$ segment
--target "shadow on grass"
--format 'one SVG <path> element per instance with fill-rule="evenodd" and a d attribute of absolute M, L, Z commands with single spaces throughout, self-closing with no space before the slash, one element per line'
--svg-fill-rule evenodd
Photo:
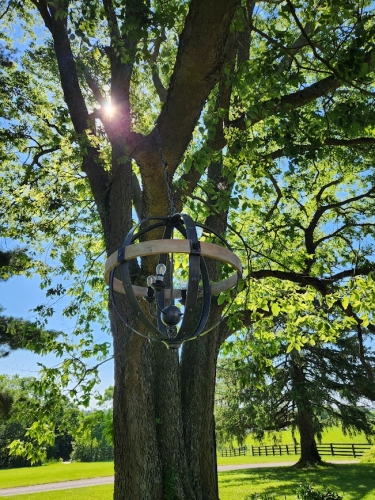
<path fill-rule="evenodd" d="M 375 464 L 331 464 L 327 466 L 320 466 L 316 468 L 302 469 L 297 469 L 293 467 L 286 467 L 253 469 L 225 472 L 220 473 L 220 485 L 222 489 L 231 488 L 248 488 L 248 494 L 253 493 L 264 493 L 273 494 L 281 497 L 294 494 L 298 485 L 304 482 L 308 482 L 320 487 L 331 488 L 340 493 L 345 495 L 344 499 L 351 500 L 358 500 L 373 492 L 375 499 Z"/>

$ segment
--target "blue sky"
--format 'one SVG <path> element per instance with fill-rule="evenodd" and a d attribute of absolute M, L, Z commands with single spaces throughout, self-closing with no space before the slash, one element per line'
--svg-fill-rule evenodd
<path fill-rule="evenodd" d="M 38 305 L 47 302 L 44 293 L 39 287 L 39 281 L 37 277 L 31 279 L 21 276 L 17 276 L 12 278 L 5 282 L 0 282 L 0 304 L 4 309 L 3 313 L 8 316 L 13 316 L 33 321 L 36 319 L 32 309 Z M 48 355 L 43 357 L 36 355 L 26 350 L 17 350 L 5 358 L 0 358 L 0 374 L 27 376 L 37 376 L 38 372 L 38 361 L 48 366 L 56 366 L 60 361 L 52 355 Z M 48 324 L 48 328 L 68 333 L 73 330 L 74 325 L 74 321 L 65 318 L 57 312 L 50 320 Z M 111 360 L 100 367 L 100 372 L 101 384 L 96 388 L 101 391 L 113 384 L 113 362 Z M 95 338 L 97 342 L 111 341 L 110 337 L 106 332 L 102 332 L 99 325 L 93 325 Z"/>

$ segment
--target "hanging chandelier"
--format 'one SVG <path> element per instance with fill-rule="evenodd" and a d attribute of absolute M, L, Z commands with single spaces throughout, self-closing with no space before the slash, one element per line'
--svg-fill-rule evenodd
<path fill-rule="evenodd" d="M 136 333 L 152 340 L 164 342 L 170 348 L 178 349 L 183 342 L 200 336 L 213 329 L 218 323 L 206 328 L 210 310 L 211 296 L 217 295 L 230 289 L 237 289 L 238 281 L 242 274 L 242 266 L 239 258 L 232 251 L 228 243 L 218 234 L 210 228 L 194 222 L 190 216 L 178 213 L 167 217 L 150 217 L 143 220 L 131 229 L 125 238 L 123 246 L 107 258 L 105 266 L 105 279 L 109 287 L 110 297 L 115 309 L 124 323 Z M 140 258 L 153 257 L 157 262 L 154 275 L 148 276 L 144 287 L 134 284 L 134 265 L 139 266 Z M 116 302 L 115 291 L 125 295 L 136 316 L 146 329 L 140 332 L 128 323 L 121 314 Z M 212 259 L 224 263 L 223 267 L 233 269 L 230 273 L 221 270 L 222 278 L 220 282 L 210 283 L 206 259 Z M 164 226 L 163 239 L 149 240 L 149 233 Z M 203 235 L 205 240 L 210 239 L 221 245 L 208 241 L 201 241 L 198 236 L 198 231 Z M 120 279 L 115 276 L 116 267 L 120 268 Z"/>

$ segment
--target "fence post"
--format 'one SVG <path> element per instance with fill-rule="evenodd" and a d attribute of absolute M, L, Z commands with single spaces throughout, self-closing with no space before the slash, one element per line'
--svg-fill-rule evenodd
<path fill-rule="evenodd" d="M 352 443 L 352 449 L 353 455 L 356 459 L 355 447 L 354 443 L 353 445 Z"/>
<path fill-rule="evenodd" d="M 286 447 L 286 454 L 289 455 L 289 449 L 287 444 Z"/>
<path fill-rule="evenodd" d="M 330 443 L 331 456 L 332 455 L 333 457 L 335 453 L 334 452 L 334 448 L 332 443 Z"/>

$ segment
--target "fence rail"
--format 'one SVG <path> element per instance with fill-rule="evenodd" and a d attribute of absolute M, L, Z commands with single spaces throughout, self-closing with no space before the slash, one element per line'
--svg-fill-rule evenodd
<path fill-rule="evenodd" d="M 223 457 L 227 457 L 244 455 L 255 456 L 270 456 L 293 455 L 300 454 L 301 449 L 299 444 L 286 444 L 282 445 L 247 446 L 235 448 L 223 448 L 219 450 L 219 454 Z M 368 450 L 373 445 L 366 443 L 324 443 L 316 445 L 320 455 L 341 456 L 348 456 L 357 458 L 362 456 L 364 452 Z"/>
<path fill-rule="evenodd" d="M 220 452 L 222 457 L 229 457 L 234 456 L 247 455 L 247 447 L 240 447 L 238 448 L 229 448 L 221 449 Z"/>
<path fill-rule="evenodd" d="M 355 443 L 347 444 L 335 443 L 323 443 L 317 446 L 320 455 L 343 456 L 347 456 L 360 457 L 373 445 L 366 443 L 367 444 Z"/>

